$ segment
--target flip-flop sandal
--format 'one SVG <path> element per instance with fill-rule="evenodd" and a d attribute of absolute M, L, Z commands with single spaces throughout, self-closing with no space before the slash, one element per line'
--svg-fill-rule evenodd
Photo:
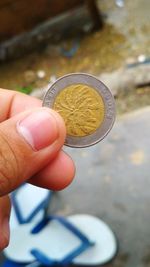
<path fill-rule="evenodd" d="M 49 203 L 52 192 L 46 189 L 41 188 L 25 183 L 11 194 L 12 210 L 11 209 L 10 225 L 11 229 L 18 227 L 21 223 L 22 224 L 33 222 L 36 222 L 43 218 L 45 209 L 47 208 Z"/>
<path fill-rule="evenodd" d="M 34 267 L 43 266 L 53 266 L 57 265 L 62 266 L 70 264 L 73 264 L 77 266 L 92 266 L 101 265 L 106 263 L 113 259 L 117 252 L 117 242 L 114 234 L 108 226 L 102 221 L 94 216 L 86 215 L 73 215 L 66 218 L 55 216 L 49 216 L 41 221 L 30 231 L 28 224 L 22 225 L 19 228 L 12 231 L 11 239 L 9 247 L 5 251 L 7 258 L 17 263 L 24 263 L 24 266 Z"/>
<path fill-rule="evenodd" d="M 10 260 L 5 260 L 5 261 L 2 265 L 1 267 L 25 267 L 25 265 L 23 264 L 14 262 Z"/>

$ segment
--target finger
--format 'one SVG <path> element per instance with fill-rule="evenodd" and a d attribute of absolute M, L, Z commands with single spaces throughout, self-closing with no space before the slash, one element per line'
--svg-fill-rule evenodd
<path fill-rule="evenodd" d="M 61 151 L 53 161 L 49 163 L 46 167 L 33 177 L 29 180 L 29 182 L 40 187 L 46 188 L 54 191 L 63 189 L 71 183 L 74 177 L 75 173 L 75 168 L 74 164 L 72 160 L 65 152 Z"/>
<path fill-rule="evenodd" d="M 36 108 L 38 109 L 29 110 L 12 117 L 12 118 L 5 121 L 0 124 L 0 197 L 8 193 L 13 190 L 21 184 L 28 179 L 33 176 L 42 169 L 55 157 L 62 147 L 64 143 L 66 132 L 64 123 L 61 117 L 56 112 L 51 110 L 47 108 Z"/>
<path fill-rule="evenodd" d="M 1 89 L 0 90 L 0 108 L 1 106 L 0 115 L 0 122 L 1 122 L 19 113 L 32 108 L 36 107 L 40 107 L 42 106 L 42 102 L 39 100 L 35 98 L 18 92 L 9 90 Z"/>
<path fill-rule="evenodd" d="M 10 232 L 9 229 L 9 225 L 10 209 L 10 201 L 8 196 L 4 196 L 6 197 L 1 197 L 0 200 L 0 251 L 2 250 L 8 245 L 9 241 Z"/>

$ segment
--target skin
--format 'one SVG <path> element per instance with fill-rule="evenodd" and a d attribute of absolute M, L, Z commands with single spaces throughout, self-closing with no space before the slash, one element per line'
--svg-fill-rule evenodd
<path fill-rule="evenodd" d="M 56 141 L 46 148 L 36 151 L 20 137 L 16 129 L 17 121 L 25 117 L 30 113 L 37 112 L 42 109 L 46 109 L 41 107 L 42 104 L 40 100 L 34 98 L 14 91 L 0 89 L 0 163 L 0 250 L 3 250 L 9 244 L 9 229 L 8 224 L 11 206 L 8 194 L 11 192 L 24 182 L 27 181 L 30 183 L 40 187 L 52 190 L 61 190 L 70 184 L 73 179 L 75 172 L 74 164 L 72 160 L 62 149 L 66 135 L 66 131 L 64 123 L 61 117 L 55 112 L 51 110 L 47 109 L 55 119 L 57 127 L 57 136 Z M 48 131 L 46 135 L 49 135 Z"/>

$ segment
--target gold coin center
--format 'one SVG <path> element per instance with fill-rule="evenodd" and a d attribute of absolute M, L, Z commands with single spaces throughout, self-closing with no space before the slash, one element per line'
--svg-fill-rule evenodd
<path fill-rule="evenodd" d="M 75 84 L 67 87 L 61 90 L 57 96 L 55 100 L 53 108 L 62 116 L 65 122 L 68 135 L 81 137 L 89 135 L 95 132 L 99 128 L 102 123 L 104 119 L 104 115 L 105 111 L 104 104 L 103 100 L 100 94 L 93 88 L 84 84 Z"/>

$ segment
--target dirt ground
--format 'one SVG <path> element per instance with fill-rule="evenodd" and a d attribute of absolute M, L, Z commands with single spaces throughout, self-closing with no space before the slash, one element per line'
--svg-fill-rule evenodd
<path fill-rule="evenodd" d="M 57 78 L 65 74 L 73 72 L 85 72 L 97 75 L 106 72 L 110 72 L 131 62 L 137 61 L 140 55 L 144 55 L 148 57 L 150 53 L 150 29 L 148 20 L 149 14 L 150 2 L 147 0 L 142 1 L 138 0 L 132 1 L 126 0 L 122 9 L 115 5 L 115 1 L 102 0 L 98 2 L 104 17 L 105 25 L 103 30 L 88 34 L 85 35 L 78 40 L 79 47 L 74 55 L 69 58 L 63 55 L 61 51 L 62 47 L 69 49 L 72 45 L 74 40 L 70 38 L 54 46 L 50 44 L 38 51 L 32 53 L 12 62 L 5 63 L 0 66 L 0 84 L 2 88 L 7 88 L 21 91 L 30 92 L 33 88 L 38 88 L 47 84 L 51 78 Z M 129 94 L 116 96 L 117 110 L 119 114 L 132 110 L 145 105 L 150 105 L 150 89 L 147 85 L 147 87 L 130 90 Z M 44 77 L 40 78 L 38 74 L 39 69 L 44 72 Z"/>

